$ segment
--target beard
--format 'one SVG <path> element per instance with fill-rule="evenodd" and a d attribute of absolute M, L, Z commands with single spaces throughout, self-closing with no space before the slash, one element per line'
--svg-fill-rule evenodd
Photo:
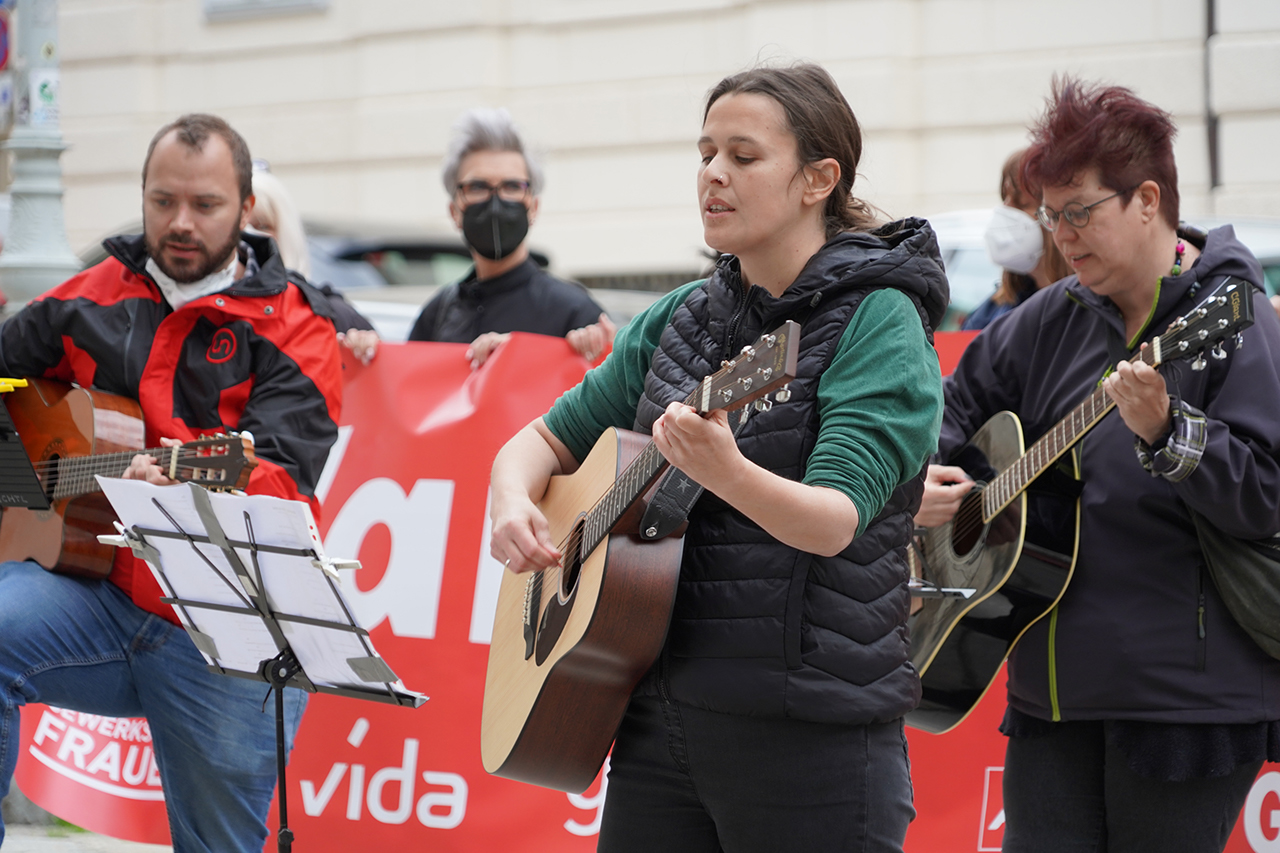
<path fill-rule="evenodd" d="M 179 284 L 188 284 L 202 280 L 210 274 L 226 266 L 240 239 L 240 229 L 237 222 L 226 238 L 212 249 L 192 235 L 170 233 L 154 242 L 148 234 L 145 238 L 147 252 L 163 273 Z M 166 258 L 164 251 L 169 243 L 177 243 L 186 246 L 195 246 L 197 250 L 196 257 L 173 260 Z"/>

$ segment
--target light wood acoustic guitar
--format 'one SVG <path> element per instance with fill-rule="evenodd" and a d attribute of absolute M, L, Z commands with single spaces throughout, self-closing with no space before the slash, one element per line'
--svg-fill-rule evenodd
<path fill-rule="evenodd" d="M 559 566 L 525 575 L 503 572 L 486 676 L 481 735 L 483 764 L 489 773 L 563 791 L 580 792 L 593 782 L 610 748 L 635 685 L 652 664 L 664 642 L 675 596 L 682 552 L 682 533 L 646 542 L 639 529 L 647 493 L 668 465 L 648 436 L 612 428 L 603 434 L 575 474 L 553 477 L 539 505 L 564 556 Z M 789 320 L 702 381 L 685 402 L 701 413 L 749 405 L 765 411 L 774 404 L 766 395 L 780 388 L 774 399 L 785 403 L 791 394 L 784 386 L 795 377 L 800 327 Z"/>
<path fill-rule="evenodd" d="M 946 732 L 960 723 L 980 701 L 1014 646 L 1031 625 L 1050 612 L 1066 590 L 1074 569 L 1078 542 L 1080 476 L 1075 444 L 1116 405 L 1100 387 L 1025 452 L 1021 422 L 1008 411 L 995 414 L 948 463 L 963 468 L 975 483 L 950 522 L 925 531 L 919 540 L 918 564 L 926 596 L 910 619 L 910 658 L 922 677 L 923 698 L 919 707 L 906 715 L 907 725 L 934 733 Z M 1224 341 L 1242 330 L 1254 321 L 1250 283 L 1230 279 L 1133 358 L 1155 367 L 1167 361 L 1194 356 L 1192 369 L 1203 370 L 1207 347 L 1215 359 L 1225 358 Z"/>
<path fill-rule="evenodd" d="M 140 408 L 132 399 L 51 380 L 29 379 L 26 388 L 18 388 L 2 397 L 22 445 L 33 466 L 51 508 L 39 510 L 15 506 L 6 507 L 0 515 L 0 561 L 33 560 L 49 570 L 99 579 L 109 574 L 117 548 L 97 542 L 97 535 L 113 533 L 116 518 L 94 476 L 120 477 L 136 453 L 154 456 L 171 479 L 224 489 L 243 488 L 257 462 L 249 436 L 222 435 L 187 442 L 178 447 L 144 448 L 144 429 Z"/>

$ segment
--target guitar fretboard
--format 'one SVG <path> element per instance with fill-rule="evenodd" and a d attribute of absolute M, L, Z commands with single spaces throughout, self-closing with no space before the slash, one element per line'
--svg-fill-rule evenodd
<path fill-rule="evenodd" d="M 1116 405 L 1099 385 L 1082 403 L 1032 445 L 1026 453 L 992 480 L 982 494 L 984 524 L 988 522 L 1011 503 L 1027 486 L 1043 473 Z M 1130 358 L 1131 362 L 1143 362 L 1154 367 L 1159 365 L 1162 339 L 1157 339 L 1153 344 Z"/>
<path fill-rule="evenodd" d="M 139 454 L 148 455 L 161 460 L 161 467 L 167 467 L 167 461 L 177 448 L 150 448 L 146 449 L 87 456 L 59 458 L 55 464 L 55 486 L 50 497 L 55 500 L 69 498 L 101 491 L 95 476 L 120 477 L 129 466 L 134 456 Z"/>

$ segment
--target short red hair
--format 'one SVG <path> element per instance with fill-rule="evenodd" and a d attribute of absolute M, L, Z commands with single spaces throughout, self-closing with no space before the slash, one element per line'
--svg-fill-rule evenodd
<path fill-rule="evenodd" d="M 1096 168 L 1103 187 L 1122 192 L 1120 201 L 1127 206 L 1132 196 L 1132 188 L 1150 179 L 1160 187 L 1160 213 L 1171 227 L 1178 226 L 1180 205 L 1172 143 L 1177 130 L 1171 115 L 1137 96 L 1128 88 L 1086 83 L 1070 76 L 1055 77 L 1046 110 L 1031 129 L 1032 142 L 1022 160 L 1022 180 L 1026 186 L 1056 187 L 1070 184 L 1081 172 Z"/>

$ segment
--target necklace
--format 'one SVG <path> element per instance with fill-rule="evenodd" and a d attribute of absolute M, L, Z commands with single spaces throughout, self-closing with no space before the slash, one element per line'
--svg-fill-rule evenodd
<path fill-rule="evenodd" d="M 1175 249 L 1175 260 L 1170 272 L 1170 275 L 1175 277 L 1181 274 L 1182 270 L 1182 264 L 1185 251 L 1185 245 L 1183 241 L 1179 239 Z"/>

